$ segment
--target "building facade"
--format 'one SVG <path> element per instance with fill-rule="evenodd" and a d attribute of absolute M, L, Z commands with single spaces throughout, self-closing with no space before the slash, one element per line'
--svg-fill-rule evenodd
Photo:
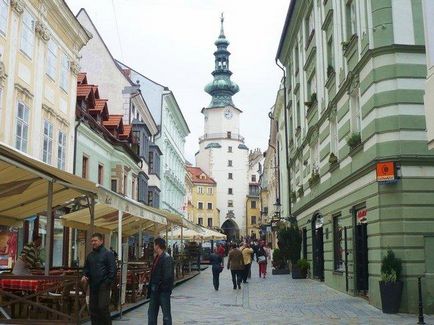
<path fill-rule="evenodd" d="M 248 171 L 249 187 L 248 195 L 246 197 L 246 231 L 245 235 L 250 237 L 260 239 L 260 226 L 262 221 L 262 217 L 261 213 L 262 207 L 260 197 L 260 176 L 263 170 L 263 166 L 264 156 L 260 149 L 256 149 L 249 153 L 249 169 Z"/>
<path fill-rule="evenodd" d="M 427 150 L 425 109 L 423 101 L 426 71 L 421 1 L 333 1 L 295 1 L 291 2 L 279 46 L 277 57 L 286 70 L 287 124 L 292 206 L 292 213 L 303 233 L 302 255 L 311 263 L 312 277 L 324 280 L 327 285 L 350 294 L 366 296 L 373 305 L 381 307 L 379 288 L 381 260 L 390 247 L 403 262 L 403 290 L 401 310 L 415 312 L 417 308 L 417 276 L 424 275 L 425 301 L 429 301 L 427 309 L 432 311 L 434 307 L 432 300 L 434 284 L 431 274 L 434 262 L 428 248 L 433 246 L 434 194 L 426 189 L 434 187 L 433 153 Z M 383 182 L 381 176 L 384 171 L 380 166 L 387 166 L 389 183 Z"/>
<path fill-rule="evenodd" d="M 89 40 L 90 36 L 77 20 L 64 2 L 54 1 L 46 1 L 42 4 L 36 1 L 2 1 L 0 5 L 0 141 L 58 168 L 71 172 L 73 165 L 73 155 L 76 85 L 76 80 L 79 69 L 78 61 L 79 51 Z"/>
<path fill-rule="evenodd" d="M 99 91 L 105 95 L 110 106 L 110 112 L 117 116 L 116 121 L 131 130 L 138 154 L 141 160 L 141 172 L 137 180 L 140 193 L 137 201 L 150 205 L 160 204 L 161 200 L 161 150 L 155 142 L 155 138 L 159 131 L 158 127 L 140 91 L 140 84 L 132 81 L 129 69 L 123 69 L 113 57 L 87 12 L 82 8 L 76 16 L 79 21 L 93 36 L 92 40 L 80 52 L 82 57 L 81 62 L 83 70 L 87 72 L 88 83 L 98 84 Z"/>
<path fill-rule="evenodd" d="M 198 167 L 187 166 L 186 181 L 185 181 L 189 199 L 187 203 L 187 208 L 189 219 L 195 224 L 210 228 L 216 228 L 220 226 L 219 213 L 217 206 L 217 197 L 216 190 L 217 186 L 216 182 L 205 173 Z"/>
<path fill-rule="evenodd" d="M 201 109 L 204 116 L 204 134 L 199 140 L 199 150 L 196 154 L 196 165 L 200 168 L 217 182 L 217 202 L 221 217 L 221 227 L 228 236 L 229 240 L 237 238 L 246 234 L 246 197 L 248 193 L 248 156 L 249 152 L 240 133 L 240 128 L 239 124 L 242 111 L 234 105 L 231 97 L 239 91 L 239 87 L 229 79 L 232 73 L 229 69 L 229 53 L 227 49 L 229 43 L 224 34 L 222 17 L 221 33 L 215 43 L 217 50 L 215 54 L 215 69 L 212 74 L 215 79 L 205 87 L 205 91 L 213 97 L 208 107 Z"/>

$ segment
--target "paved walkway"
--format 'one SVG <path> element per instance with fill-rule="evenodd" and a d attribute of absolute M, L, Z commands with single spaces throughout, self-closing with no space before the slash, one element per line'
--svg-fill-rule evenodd
<path fill-rule="evenodd" d="M 229 271 L 225 269 L 220 278 L 220 291 L 215 291 L 212 286 L 212 276 L 210 267 L 193 279 L 177 287 L 172 294 L 172 312 L 173 324 L 285 324 L 380 324 L 417 324 L 417 317 L 413 315 L 386 315 L 360 298 L 356 298 L 334 290 L 321 283 L 311 280 L 294 280 L 287 275 L 269 275 L 267 279 L 258 278 L 258 268 L 256 262 L 252 267 L 252 279 L 239 290 L 233 290 Z M 127 320 L 114 322 L 114 324 L 123 324 L 142 325 L 147 323 L 147 315 L 148 303 L 124 315 Z M 425 317 L 425 323 L 434 325 L 434 316 Z M 158 323 L 162 324 L 161 314 Z"/>

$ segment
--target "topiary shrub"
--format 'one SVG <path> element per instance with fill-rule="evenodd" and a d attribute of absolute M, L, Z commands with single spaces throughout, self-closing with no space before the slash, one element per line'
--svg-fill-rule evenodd
<path fill-rule="evenodd" d="M 387 252 L 386 256 L 384 256 L 382 260 L 381 271 L 381 276 L 383 281 L 388 282 L 395 282 L 399 280 L 400 280 L 400 276 L 402 271 L 402 260 L 396 257 L 394 253 L 390 248 Z"/>

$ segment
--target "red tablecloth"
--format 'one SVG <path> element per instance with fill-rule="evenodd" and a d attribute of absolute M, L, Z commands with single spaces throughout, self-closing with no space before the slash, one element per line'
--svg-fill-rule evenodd
<path fill-rule="evenodd" d="M 32 280 L 12 279 L 1 279 L 0 282 L 0 288 L 8 290 L 12 290 L 35 291 L 40 291 L 45 289 L 56 284 L 56 282 L 44 280 Z"/>

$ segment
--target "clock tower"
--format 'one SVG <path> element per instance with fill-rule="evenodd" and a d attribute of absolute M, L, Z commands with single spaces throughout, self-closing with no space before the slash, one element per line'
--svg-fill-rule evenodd
<path fill-rule="evenodd" d="M 201 111 L 204 116 L 204 135 L 199 138 L 199 150 L 196 154 L 196 165 L 201 168 L 217 182 L 217 207 L 220 212 L 220 226 L 228 236 L 229 241 L 246 235 L 246 225 L 245 204 L 248 191 L 248 156 L 249 152 L 240 133 L 240 116 L 242 111 L 234 105 L 232 98 L 239 90 L 239 86 L 230 79 L 232 74 L 229 68 L 229 59 L 230 53 L 227 49 L 230 43 L 225 36 L 223 27 L 224 19 L 222 13 L 220 35 L 214 43 L 218 49 L 214 52 L 215 60 L 215 68 L 212 74 L 214 78 L 205 88 L 206 92 L 212 96 L 210 104 Z M 207 220 L 205 210 L 203 220 Z"/>

